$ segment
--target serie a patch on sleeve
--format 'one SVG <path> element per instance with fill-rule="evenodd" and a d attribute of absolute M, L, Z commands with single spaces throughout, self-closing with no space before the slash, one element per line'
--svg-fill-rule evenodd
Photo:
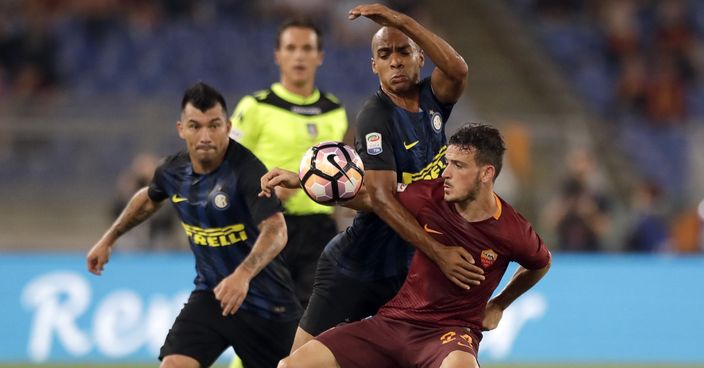
<path fill-rule="evenodd" d="M 382 143 L 382 137 L 380 133 L 376 132 L 371 132 L 373 133 L 368 133 L 365 137 L 367 153 L 371 155 L 377 155 L 383 152 Z"/>

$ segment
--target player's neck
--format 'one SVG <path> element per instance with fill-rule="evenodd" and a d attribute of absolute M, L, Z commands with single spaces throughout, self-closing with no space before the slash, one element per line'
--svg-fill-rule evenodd
<path fill-rule="evenodd" d="M 288 91 L 294 94 L 304 97 L 308 97 L 312 95 L 315 91 L 315 87 L 314 80 L 309 81 L 302 83 L 295 83 L 285 78 L 281 78 L 280 84 Z"/>
<path fill-rule="evenodd" d="M 476 199 L 457 202 L 454 204 L 457 211 L 463 218 L 469 222 L 476 222 L 485 220 L 495 216 L 498 210 L 498 204 L 493 190 L 487 190 L 479 192 Z"/>
<path fill-rule="evenodd" d="M 192 167 L 193 172 L 197 174 L 203 175 L 211 173 L 215 170 L 221 165 L 224 160 L 225 155 L 227 151 L 226 148 L 219 156 L 212 160 L 205 161 L 197 159 L 189 155 Z"/>
<path fill-rule="evenodd" d="M 382 84 L 381 88 L 384 93 L 388 96 L 395 105 L 404 109 L 411 112 L 419 112 L 420 107 L 419 94 L 419 88 L 412 88 L 408 91 L 400 93 L 394 92 L 386 88 Z"/>

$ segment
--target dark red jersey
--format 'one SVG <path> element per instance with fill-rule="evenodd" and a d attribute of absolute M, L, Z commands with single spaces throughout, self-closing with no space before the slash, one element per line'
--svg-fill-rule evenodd
<path fill-rule="evenodd" d="M 509 262 L 514 261 L 528 269 L 544 268 L 549 262 L 551 255 L 528 221 L 501 198 L 495 195 L 498 209 L 494 216 L 486 220 L 470 223 L 458 214 L 454 205 L 443 200 L 443 179 L 438 180 L 414 182 L 399 194 L 399 200 L 414 216 L 427 233 L 443 244 L 461 246 L 470 252 L 478 265 L 484 269 L 486 279 L 478 286 L 465 290 L 457 286 L 447 279 L 436 264 L 421 252 L 416 252 L 404 283 L 398 294 L 380 309 L 379 314 L 391 318 L 403 320 L 427 326 L 465 326 L 480 332 L 486 304 L 506 271 Z"/>

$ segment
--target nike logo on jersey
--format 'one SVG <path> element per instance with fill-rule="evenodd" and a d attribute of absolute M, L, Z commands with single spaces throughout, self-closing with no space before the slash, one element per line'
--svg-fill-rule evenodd
<path fill-rule="evenodd" d="M 427 233 L 438 234 L 442 235 L 443 233 L 439 231 L 432 229 L 427 225 L 429 224 L 425 224 L 423 228 Z"/>
<path fill-rule="evenodd" d="M 174 203 L 178 203 L 182 202 L 187 201 L 187 198 L 181 197 L 175 194 L 171 197 L 172 202 Z"/>
<path fill-rule="evenodd" d="M 413 147 L 419 143 L 419 141 L 417 140 L 411 143 L 407 144 L 404 142 L 403 141 L 404 147 L 408 150 L 409 150 Z"/>

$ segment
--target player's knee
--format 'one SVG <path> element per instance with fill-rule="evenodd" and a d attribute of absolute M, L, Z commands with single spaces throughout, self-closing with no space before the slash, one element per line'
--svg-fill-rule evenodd
<path fill-rule="evenodd" d="M 279 361 L 277 368 L 292 368 L 290 356 Z"/>
<path fill-rule="evenodd" d="M 186 356 L 180 355 L 171 355 L 164 357 L 161 363 L 160 368 L 200 368 L 199 362 L 194 359 Z"/>
<path fill-rule="evenodd" d="M 464 351 L 452 351 L 442 362 L 440 368 L 480 368 L 474 355 Z"/>

